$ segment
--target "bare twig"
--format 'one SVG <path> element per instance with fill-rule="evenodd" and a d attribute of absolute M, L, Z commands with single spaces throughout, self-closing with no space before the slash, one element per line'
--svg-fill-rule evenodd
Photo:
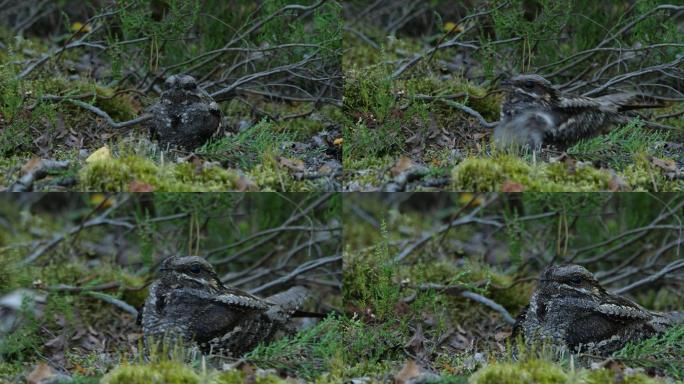
<path fill-rule="evenodd" d="M 103 118 L 107 123 L 107 124 L 113 128 L 123 128 L 135 125 L 144 122 L 153 118 L 153 115 L 149 114 L 144 114 L 134 119 L 128 121 L 120 122 L 116 122 L 104 111 L 90 104 L 78 100 L 68 99 L 64 99 L 64 100 L 88 110 Z"/>
<path fill-rule="evenodd" d="M 497 221 L 477 217 L 480 211 L 487 207 L 497 199 L 497 195 L 494 195 L 466 215 L 441 226 L 421 236 L 418 240 L 406 247 L 398 254 L 394 257 L 394 261 L 397 262 L 402 260 L 430 240 L 434 238 L 439 234 L 448 230 L 456 226 L 473 223 L 478 223 L 500 227 L 504 225 Z"/>
<path fill-rule="evenodd" d="M 62 161 L 41 159 L 39 163 L 8 188 L 8 192 L 23 192 L 32 190 L 33 184 L 36 181 L 46 176 L 51 171 L 67 169 L 71 162 L 67 160 Z"/>
<path fill-rule="evenodd" d="M 301 265 L 294 270 L 283 276 L 254 289 L 250 290 L 250 292 L 255 294 L 275 286 L 286 283 L 295 278 L 299 275 L 305 272 L 321 267 L 325 265 L 342 261 L 342 255 L 334 255 L 317 259 L 311 260 Z"/>
<path fill-rule="evenodd" d="M 113 297 L 109 295 L 105 294 L 101 292 L 88 291 L 84 293 L 84 294 L 98 299 L 104 301 L 117 307 L 129 313 L 136 319 L 138 315 L 138 311 L 134 307 L 127 303 L 122 300 Z"/>
<path fill-rule="evenodd" d="M 614 292 L 618 294 L 623 294 L 631 291 L 641 286 L 645 285 L 650 284 L 660 279 L 670 273 L 680 269 L 684 269 L 684 260 L 677 260 L 670 263 L 656 273 L 635 282 L 619 289 Z"/>
<path fill-rule="evenodd" d="M 418 287 L 421 291 L 434 290 L 440 293 L 456 296 L 461 296 L 482 304 L 492 309 L 502 315 L 503 319 L 510 325 L 514 325 L 515 321 L 508 311 L 501 305 L 490 299 L 484 296 L 465 289 L 459 286 L 446 286 L 438 284 L 430 283 L 428 284 L 424 284 Z"/>
<path fill-rule="evenodd" d="M 104 225 L 120 226 L 130 229 L 136 228 L 135 226 L 129 222 L 117 219 L 109 219 L 108 216 L 116 209 L 128 201 L 128 198 L 124 198 L 119 202 L 117 202 L 100 215 L 87 221 L 81 225 L 75 226 L 62 233 L 56 235 L 49 241 L 45 244 L 38 247 L 28 256 L 18 264 L 22 266 L 28 265 L 69 237 L 79 232 L 84 229 Z"/>
<path fill-rule="evenodd" d="M 450 106 L 458 109 L 468 114 L 477 119 L 480 124 L 484 127 L 489 128 L 494 128 L 499 123 L 498 121 L 494 122 L 487 122 L 482 115 L 481 115 L 476 111 L 462 104 L 455 102 L 451 100 L 448 100 L 437 98 L 439 100 Z"/>

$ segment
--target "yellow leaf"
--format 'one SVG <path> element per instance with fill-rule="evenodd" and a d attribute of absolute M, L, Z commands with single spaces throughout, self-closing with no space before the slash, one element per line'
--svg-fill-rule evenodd
<path fill-rule="evenodd" d="M 94 152 L 84 161 L 87 163 L 92 163 L 92 162 L 109 160 L 112 158 L 111 153 L 108 147 L 105 145 Z"/>
<path fill-rule="evenodd" d="M 101 206 L 101 208 L 108 208 L 112 206 L 117 200 L 113 197 L 109 197 L 104 194 L 100 193 L 95 193 L 93 194 L 89 194 L 89 201 L 92 206 Z"/>
<path fill-rule="evenodd" d="M 78 31 L 85 32 L 90 32 L 92 29 L 89 23 L 84 26 L 84 24 L 80 22 L 75 22 L 71 24 L 70 29 L 73 32 L 80 32 Z"/>
<path fill-rule="evenodd" d="M 458 33 L 463 32 L 463 27 L 453 22 L 448 21 L 444 23 L 443 28 L 444 32 L 449 33 L 453 31 L 453 33 Z"/>
<path fill-rule="evenodd" d="M 479 196 L 475 197 L 475 195 L 471 193 L 462 193 L 460 194 L 459 195 L 458 200 L 460 204 L 465 205 L 469 203 L 471 207 L 478 206 L 482 204 L 483 200 L 481 196 Z"/>
<path fill-rule="evenodd" d="M 334 138 L 333 144 L 335 145 L 339 145 L 343 144 L 344 139 L 342 138 L 336 138 L 335 140 Z"/>

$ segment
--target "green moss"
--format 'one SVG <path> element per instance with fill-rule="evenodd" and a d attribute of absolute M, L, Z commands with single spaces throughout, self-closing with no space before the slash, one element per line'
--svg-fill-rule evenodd
<path fill-rule="evenodd" d="M 263 384 L 282 384 L 289 383 L 289 381 L 284 380 L 272 374 L 265 374 L 257 372 L 256 374 L 249 376 L 242 371 L 234 370 L 228 370 L 219 374 L 215 382 L 217 384 L 240 384 L 244 383 Z"/>
<path fill-rule="evenodd" d="M 479 191 L 493 191 L 502 189 L 504 182 L 520 184 L 527 191 L 551 192 L 574 191 L 588 191 L 607 190 L 612 177 L 608 171 L 597 169 L 589 165 L 578 165 L 572 170 L 563 163 L 543 163 L 531 164 L 520 158 L 509 155 L 500 154 L 490 158 L 468 158 L 452 169 L 452 187 L 456 190 Z"/>
<path fill-rule="evenodd" d="M 452 185 L 455 190 L 478 191 L 491 191 L 500 189 L 503 182 L 507 180 L 512 180 L 521 183 L 525 185 L 530 183 L 530 175 L 532 172 L 532 167 L 524 161 L 513 157 L 496 159 L 484 158 L 468 158 L 454 168 L 452 172 Z"/>
<path fill-rule="evenodd" d="M 150 160 L 133 155 L 101 161 L 95 161 L 84 166 L 79 173 L 79 179 L 82 190 L 93 191 L 125 191 L 130 189 L 133 182 L 149 185 L 155 191 L 183 192 L 188 191 L 226 191 L 235 189 L 239 175 L 234 171 L 224 169 L 217 166 L 198 166 L 188 163 L 158 165 Z"/>
<path fill-rule="evenodd" d="M 593 384 L 610 384 L 614 383 L 629 384 L 641 384 L 658 383 L 659 381 L 650 378 L 642 373 L 638 373 L 630 375 L 618 375 L 615 371 L 607 369 L 599 369 L 601 370 L 588 371 L 584 370 L 580 375 L 579 381 L 580 383 Z"/>
<path fill-rule="evenodd" d="M 246 173 L 250 179 L 254 182 L 264 191 L 282 191 L 303 192 L 320 190 L 313 182 L 307 181 L 298 181 L 294 179 L 289 170 L 284 167 L 279 165 L 275 156 L 264 156 L 262 159 L 262 163 L 257 165 Z"/>
<path fill-rule="evenodd" d="M 565 370 L 555 363 L 539 359 L 532 359 L 520 362 L 496 362 L 485 367 L 476 372 L 469 380 L 471 384 L 492 383 L 510 384 L 517 383 L 536 383 L 540 384 L 555 383 L 592 384 L 610 384 L 618 382 L 626 384 L 651 384 L 660 383 L 660 381 L 650 378 L 642 373 L 629 373 L 623 372 L 618 374 L 615 370 L 607 369 L 590 370 L 586 369 L 572 370 Z"/>
<path fill-rule="evenodd" d="M 561 368 L 554 364 L 543 360 L 530 360 L 522 363 L 497 363 L 491 364 L 476 372 L 470 379 L 470 383 L 475 384 L 497 383 L 502 384 L 535 383 L 539 384 L 568 383 L 568 377 Z"/>
<path fill-rule="evenodd" d="M 200 383 L 200 376 L 191 369 L 179 362 L 169 361 L 162 362 L 146 365 L 121 365 L 116 368 L 103 377 L 101 382 L 104 384 L 154 384 L 158 383 L 177 384 L 189 384 Z"/>

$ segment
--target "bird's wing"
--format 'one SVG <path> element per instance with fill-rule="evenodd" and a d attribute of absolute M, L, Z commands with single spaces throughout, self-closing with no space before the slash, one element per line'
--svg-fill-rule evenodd
<path fill-rule="evenodd" d="M 619 332 L 624 325 L 619 321 L 614 320 L 607 316 L 599 313 L 592 312 L 578 318 L 571 322 L 570 327 L 571 331 L 566 336 L 566 343 L 570 346 L 576 346 L 593 342 L 607 339 Z"/>
<path fill-rule="evenodd" d="M 249 311 L 262 312 L 266 310 L 270 307 L 269 303 L 246 292 L 235 288 L 227 288 L 218 294 L 214 294 L 202 290 L 183 288 L 183 295 L 187 296 L 187 301 L 192 301 L 197 303 L 208 302 L 217 305 L 221 305 L 238 310 Z"/>
<path fill-rule="evenodd" d="M 651 318 L 653 316 L 649 312 L 633 302 L 623 297 L 612 294 L 607 292 L 597 309 L 600 312 L 607 315 L 624 319 L 636 319 L 643 320 Z"/>
<path fill-rule="evenodd" d="M 558 106 L 562 109 L 577 109 L 596 108 L 600 108 L 604 105 L 598 100 L 593 98 L 578 96 L 571 97 L 560 97 L 558 102 Z"/>

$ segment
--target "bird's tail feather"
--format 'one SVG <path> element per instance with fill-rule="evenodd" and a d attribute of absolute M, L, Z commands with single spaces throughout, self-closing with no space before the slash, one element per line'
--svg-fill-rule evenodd
<path fill-rule="evenodd" d="M 280 307 L 284 312 L 289 313 L 293 312 L 299 308 L 309 295 L 309 290 L 302 286 L 294 286 L 287 290 L 268 297 L 266 300 Z"/>
<path fill-rule="evenodd" d="M 610 102 L 618 106 L 618 112 L 622 112 L 631 110 L 651 108 L 659 108 L 667 106 L 664 101 L 653 96 L 635 93 L 618 93 L 616 94 L 611 94 L 603 96 L 597 98 L 598 100 Z"/>

